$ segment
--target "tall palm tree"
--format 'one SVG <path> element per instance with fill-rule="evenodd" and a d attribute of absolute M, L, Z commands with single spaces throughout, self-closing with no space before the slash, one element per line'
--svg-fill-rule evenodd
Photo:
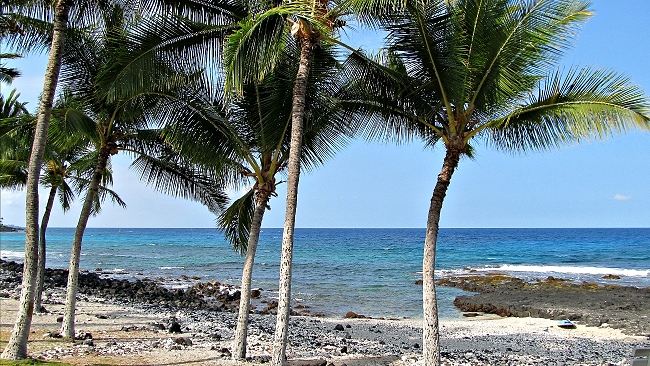
<path fill-rule="evenodd" d="M 95 157 L 90 149 L 88 140 L 79 135 L 72 135 L 64 131 L 59 131 L 55 118 L 54 129 L 48 129 L 48 142 L 43 161 L 42 175 L 40 180 L 42 185 L 49 188 L 48 199 L 41 220 L 39 239 L 37 277 L 34 308 L 36 312 L 43 312 L 42 297 L 46 259 L 46 233 L 55 198 L 58 194 L 61 206 L 64 212 L 68 210 L 76 194 L 84 192 L 90 182 L 82 176 L 95 168 L 93 162 Z M 0 187 L 16 189 L 24 187 L 26 183 L 29 154 L 35 119 L 29 118 L 23 118 L 23 123 L 16 124 L 14 129 L 0 136 Z M 109 189 L 104 184 L 99 187 L 101 194 L 97 198 L 94 213 L 98 213 L 102 198 L 110 197 L 113 202 L 125 208 L 125 204 L 115 192 Z M 112 182 L 111 171 L 107 170 L 104 175 L 106 184 Z"/>
<path fill-rule="evenodd" d="M 161 25 L 167 21 L 159 16 L 125 23 L 122 9 L 116 6 L 104 14 L 104 27 L 91 34 L 85 34 L 69 40 L 64 54 L 61 83 L 68 91 L 69 100 L 64 114 L 67 123 L 85 134 L 94 143 L 96 156 L 94 172 L 88 178 L 90 182 L 75 233 L 70 261 L 65 313 L 61 333 L 66 337 L 74 337 L 74 315 L 80 254 L 83 235 L 97 195 L 99 185 L 112 156 L 122 151 L 134 157 L 133 167 L 141 172 L 143 180 L 161 191 L 201 202 L 214 212 L 218 212 L 226 200 L 219 181 L 203 174 L 187 161 L 177 155 L 161 137 L 159 127 L 182 114 L 183 100 L 192 96 L 184 94 L 194 75 L 172 68 L 165 58 L 159 58 L 154 68 L 142 69 L 138 63 L 139 57 L 149 53 L 153 47 L 160 45 Z M 130 78 L 135 72 L 141 78 Z"/>
<path fill-rule="evenodd" d="M 246 357 L 246 346 L 253 266 L 263 217 L 278 184 L 278 175 L 284 173 L 289 156 L 291 112 L 294 80 L 300 53 L 299 44 L 293 42 L 286 48 L 287 52 L 274 71 L 261 82 L 244 85 L 242 96 L 232 101 L 219 96 L 212 102 L 211 113 L 204 112 L 203 115 L 213 117 L 208 119 L 196 118 L 184 118 L 185 122 L 173 131 L 168 131 L 166 137 L 182 150 L 197 150 L 202 155 L 197 160 L 207 159 L 208 165 L 222 142 L 217 140 L 223 133 L 217 126 L 224 126 L 233 132 L 230 141 L 236 154 L 228 169 L 233 170 L 245 182 L 252 180 L 254 184 L 243 196 L 235 201 L 219 218 L 219 225 L 236 250 L 246 253 L 242 276 L 241 295 L 233 358 L 242 359 Z M 333 94 L 338 63 L 331 47 L 316 50 L 317 57 L 309 81 L 306 99 L 304 145 L 301 157 L 302 162 L 308 169 L 322 163 L 345 144 L 347 137 L 352 135 L 347 124 L 336 111 Z M 198 145 L 189 149 L 189 144 Z"/>
<path fill-rule="evenodd" d="M 300 56 L 297 60 L 298 66 L 294 80 L 291 108 L 291 124 L 289 156 L 287 163 L 287 194 L 280 269 L 279 300 L 272 361 L 272 365 L 282 365 L 286 362 L 285 358 L 290 310 L 292 262 L 295 222 L 303 136 L 308 84 L 314 61 L 314 55 L 321 46 L 329 44 L 343 44 L 336 39 L 336 31 L 346 24 L 341 18 L 349 14 L 351 10 L 364 17 L 399 8 L 394 4 L 385 4 L 379 1 L 346 1 L 338 2 L 324 0 L 315 2 L 289 1 L 277 1 L 256 6 L 253 14 L 240 22 L 240 28 L 229 36 L 224 53 L 224 62 L 226 70 L 226 90 L 242 93 L 243 84 L 260 81 L 270 72 L 275 69 L 285 50 L 285 46 L 295 41 L 300 45 Z"/>
<path fill-rule="evenodd" d="M 438 319 L 434 275 L 436 244 L 442 205 L 453 174 L 462 156 L 471 156 L 476 142 L 482 141 L 499 149 L 516 151 L 543 150 L 592 138 L 600 138 L 632 128 L 650 129 L 649 103 L 643 92 L 626 78 L 608 70 L 588 68 L 572 68 L 565 71 L 556 69 L 557 63 L 575 31 L 591 14 L 588 1 L 568 0 L 490 1 L 467 0 L 454 2 L 434 1 L 426 3 L 409 3 L 407 12 L 397 13 L 385 19 L 390 50 L 373 61 L 355 54 L 350 59 L 348 65 L 350 88 L 344 97 L 360 123 L 366 125 L 369 136 L 377 137 L 384 129 L 393 131 L 393 137 L 419 136 L 430 146 L 443 142 L 446 153 L 432 196 L 428 215 L 423 258 L 424 364 L 435 365 L 440 364 Z M 372 122 L 370 127 L 363 121 L 365 117 Z"/>
<path fill-rule="evenodd" d="M 70 9 L 73 2 L 69 0 L 56 0 L 53 4 L 53 28 L 43 90 L 40 101 L 38 116 L 28 168 L 26 196 L 26 235 L 22 290 L 18 314 L 10 339 L 0 358 L 7 359 L 21 359 L 27 357 L 27 341 L 31 325 L 31 321 L 34 305 L 34 298 L 38 261 L 38 241 L 39 237 L 38 222 L 39 217 L 38 202 L 38 189 L 41 165 L 47 139 L 47 132 L 51 116 L 52 107 L 61 64 L 61 59 L 67 31 Z M 14 7 L 18 9 L 17 14 L 26 9 L 23 1 L 16 1 Z M 43 8 L 42 4 L 37 4 L 35 12 L 40 12 Z"/>

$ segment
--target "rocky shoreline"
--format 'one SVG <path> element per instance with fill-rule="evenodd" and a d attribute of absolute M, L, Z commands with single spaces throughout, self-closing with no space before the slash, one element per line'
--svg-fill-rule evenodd
<path fill-rule="evenodd" d="M 90 296 L 113 300 L 122 303 L 129 304 L 135 302 L 159 307 L 165 309 L 200 309 L 221 312 L 237 312 L 241 293 L 235 286 L 217 282 L 198 282 L 199 278 L 194 278 L 195 283 L 184 289 L 175 289 L 166 287 L 160 280 L 145 279 L 132 281 L 107 277 L 100 277 L 101 272 L 99 268 L 97 272 L 83 271 L 79 274 L 79 287 L 78 292 L 81 300 Z M 0 297 L 17 297 L 22 278 L 23 264 L 0 259 Z M 58 290 L 65 289 L 67 283 L 68 271 L 63 269 L 51 269 L 47 268 L 45 273 L 44 296 L 44 303 L 58 303 L 54 295 Z M 253 313 L 262 314 L 277 314 L 277 302 L 264 298 L 262 289 L 253 289 L 252 294 L 252 300 L 258 305 L 253 305 Z M 303 315 L 319 316 L 323 314 L 311 313 L 308 305 L 298 305 L 296 309 L 292 309 L 292 315 Z"/>
<path fill-rule="evenodd" d="M 619 328 L 624 334 L 650 337 L 650 288 L 640 288 L 623 286 L 603 285 L 585 282 L 577 284 L 567 279 L 550 277 L 532 282 L 527 282 L 517 278 L 501 274 L 486 274 L 445 278 L 438 281 L 438 285 L 454 287 L 479 294 L 467 296 L 458 296 L 453 304 L 464 312 L 477 312 L 495 314 L 505 317 L 532 317 L 558 320 L 567 319 L 589 326 Z"/>
<path fill-rule="evenodd" d="M 50 313 L 35 315 L 29 353 L 34 357 L 60 360 L 74 364 L 93 364 L 150 365 L 176 363 L 195 365 L 207 364 L 233 366 L 265 364 L 270 359 L 275 323 L 272 304 L 267 302 L 269 309 L 256 311 L 251 315 L 248 348 L 249 359 L 245 362 L 231 360 L 232 341 L 236 324 L 236 291 L 234 287 L 215 283 L 196 285 L 186 291 L 166 288 L 153 281 L 131 281 L 102 278 L 96 273 L 80 273 L 81 284 L 77 315 L 78 340 L 72 342 L 56 338 L 65 296 L 66 270 L 48 270 L 45 304 Z M 477 317 L 458 320 L 440 320 L 442 365 L 627 365 L 633 348 L 650 346 L 650 341 L 644 337 L 628 337 L 611 328 L 578 326 L 575 330 L 560 329 L 550 320 L 531 318 L 521 319 L 483 314 Z M 340 319 L 296 316 L 291 318 L 287 354 L 291 365 L 348 366 L 377 365 L 407 366 L 420 364 L 422 329 L 419 321 L 406 321 L 369 319 L 359 316 Z M 0 303 L 2 319 L 1 340 L 6 342 L 14 318 L 20 286 L 21 264 L 0 261 Z"/>

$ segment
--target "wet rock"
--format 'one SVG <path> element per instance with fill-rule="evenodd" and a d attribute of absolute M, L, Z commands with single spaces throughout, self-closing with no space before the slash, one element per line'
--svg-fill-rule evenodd
<path fill-rule="evenodd" d="M 608 274 L 604 276 L 601 278 L 608 279 L 615 279 L 617 280 L 621 278 L 620 276 L 612 274 Z"/>

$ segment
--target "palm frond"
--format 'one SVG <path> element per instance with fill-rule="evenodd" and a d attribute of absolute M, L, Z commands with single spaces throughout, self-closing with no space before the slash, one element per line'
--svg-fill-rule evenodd
<path fill-rule="evenodd" d="M 217 223 L 224 235 L 231 244 L 234 250 L 243 255 L 246 251 L 255 208 L 255 191 L 251 189 L 241 197 L 230 204 L 218 217 Z"/>
<path fill-rule="evenodd" d="M 278 7 L 255 17 L 248 17 L 240 23 L 240 29 L 230 35 L 227 39 L 224 52 L 224 65 L 226 65 L 226 90 L 232 90 L 241 95 L 243 85 L 261 81 L 265 75 L 272 71 L 282 56 L 288 40 L 288 34 L 285 30 L 286 24 L 285 17 L 291 14 L 289 9 Z"/>
<path fill-rule="evenodd" d="M 628 78 L 607 69 L 574 68 L 564 74 L 560 71 L 541 83 L 536 94 L 530 97 L 528 103 L 517 106 L 512 112 L 487 124 L 493 142 L 496 147 L 509 150 L 545 149 L 591 138 L 603 138 L 632 129 L 650 130 L 650 104 L 640 88 L 632 84 Z"/>

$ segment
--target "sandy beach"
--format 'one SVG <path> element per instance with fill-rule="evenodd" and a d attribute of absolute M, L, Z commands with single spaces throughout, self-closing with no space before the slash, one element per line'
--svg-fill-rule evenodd
<path fill-rule="evenodd" d="M 29 351 L 31 357 L 69 362 L 78 365 L 108 364 L 123 365 L 261 365 L 269 360 L 276 317 L 271 314 L 252 314 L 249 336 L 249 360 L 245 362 L 231 361 L 230 354 L 236 318 L 235 312 L 159 306 L 145 303 L 81 294 L 77 312 L 77 332 L 79 339 L 73 342 L 53 337 L 59 330 L 57 319 L 63 315 L 64 288 L 50 288 L 45 306 L 50 313 L 34 315 Z M 475 317 L 441 321 L 442 365 L 628 365 L 634 348 L 650 346 L 648 336 L 631 336 L 607 326 L 599 327 L 585 326 L 578 321 L 576 329 L 559 329 L 554 319 L 503 317 L 497 315 L 481 314 Z M 291 365 L 421 365 L 421 323 L 414 320 L 346 319 L 296 316 L 291 319 L 287 354 Z M 16 314 L 18 288 L 11 291 L 4 287 L 0 301 L 0 341 L 4 345 L 10 334 Z"/>

